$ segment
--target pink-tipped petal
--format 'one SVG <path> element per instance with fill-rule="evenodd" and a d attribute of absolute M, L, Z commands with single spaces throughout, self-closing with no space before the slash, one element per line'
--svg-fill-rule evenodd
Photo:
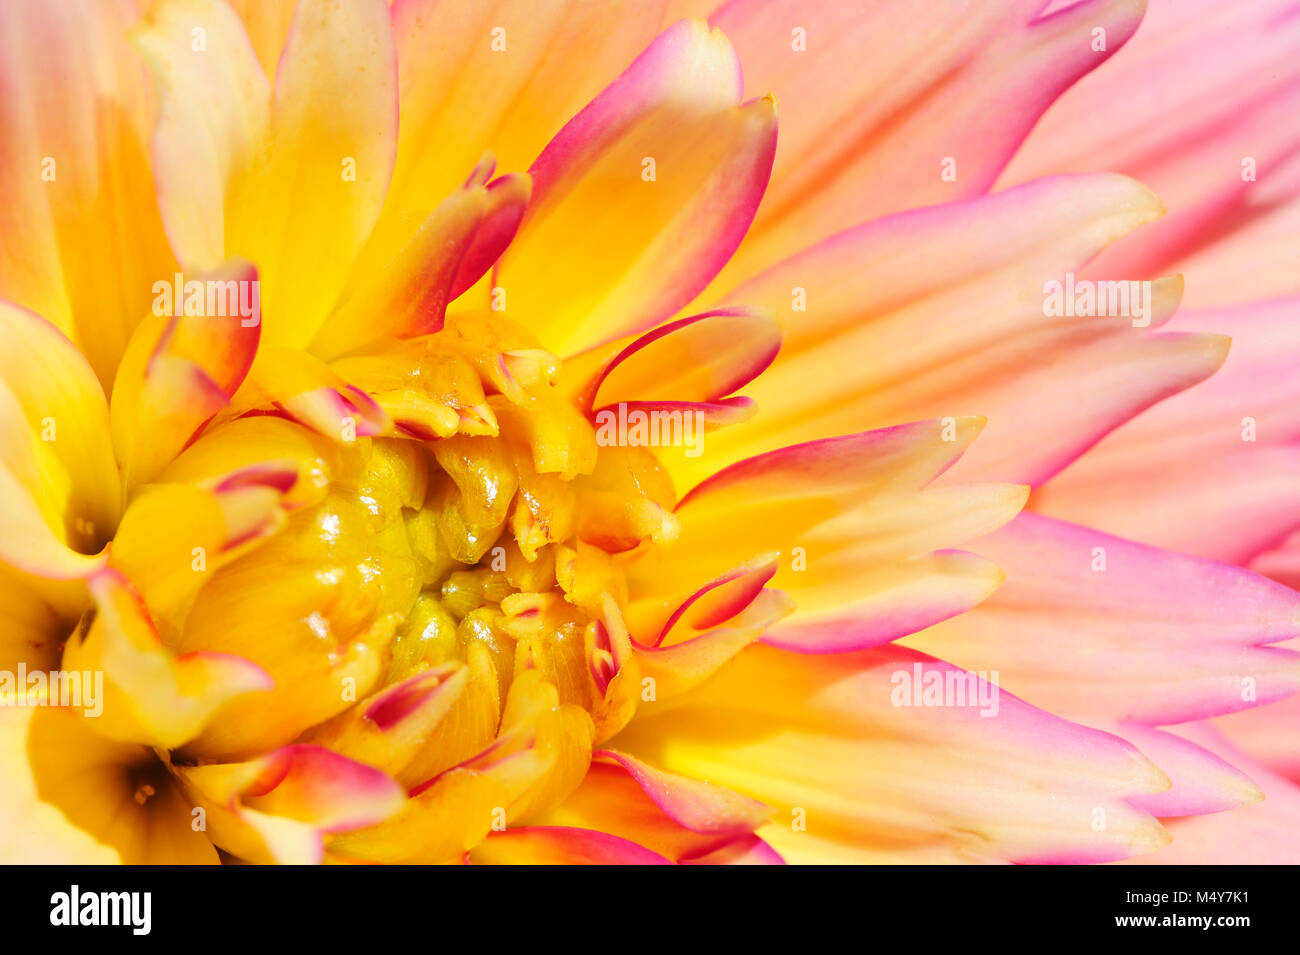
<path fill-rule="evenodd" d="M 526 174 L 508 174 L 488 183 L 486 209 L 481 223 L 460 263 L 451 285 L 449 300 L 454 300 L 468 290 L 493 266 L 517 234 L 531 195 L 531 178 Z"/>
<path fill-rule="evenodd" d="M 82 710 L 96 719 L 96 729 L 108 738 L 172 749 L 196 737 L 228 701 L 246 694 L 270 690 L 273 681 L 265 671 L 246 659 L 226 653 L 195 652 L 177 656 L 164 647 L 141 598 L 119 572 L 105 568 L 88 582 L 98 610 L 86 633 L 76 632 L 66 646 L 62 665 L 69 669 L 103 673 L 105 693 L 97 705 L 88 700 Z"/>
<path fill-rule="evenodd" d="M 673 401 L 678 402 L 708 402 L 731 395 L 760 375 L 772 362 L 781 347 L 782 327 L 769 312 L 738 306 L 690 317 L 661 326 L 635 340 L 609 361 L 588 389 L 590 407 L 598 408 L 623 402 Z"/>
<path fill-rule="evenodd" d="M 621 766 L 665 814 L 679 824 L 695 832 L 732 837 L 750 833 L 765 822 L 771 811 L 761 803 L 716 785 L 658 769 L 629 755 L 610 749 L 593 752 L 593 759 L 609 760 Z"/>
<path fill-rule="evenodd" d="M 406 244 L 387 258 L 389 250 L 366 252 L 372 256 L 358 272 L 363 275 L 359 287 L 343 298 L 341 305 L 328 317 L 312 342 L 311 351 L 325 358 L 334 358 L 386 337 L 409 338 L 441 330 L 446 307 L 451 298 L 451 285 L 485 215 L 488 195 L 481 185 L 455 191 L 432 212 Z"/>
<path fill-rule="evenodd" d="M 1260 801 L 1266 796 L 1247 775 L 1209 750 L 1169 732 L 1135 723 L 1099 726 L 1132 743 L 1170 778 L 1172 785 L 1167 792 L 1133 797 L 1132 804 L 1158 817 L 1183 817 L 1228 811 Z"/>
<path fill-rule="evenodd" d="M 684 21 L 665 31 L 622 75 L 565 126 L 530 167 L 534 183 L 533 200 L 518 235 L 496 270 L 495 285 L 504 290 L 507 314 L 533 329 L 545 346 L 562 355 L 656 324 L 693 299 L 710 281 L 743 238 L 766 185 L 776 139 L 776 109 L 771 98 L 740 103 L 738 62 L 725 36 L 697 21 Z"/>
<path fill-rule="evenodd" d="M 196 437 L 209 420 L 226 407 L 252 367 L 260 339 L 261 325 L 257 270 L 249 263 L 236 260 L 196 278 L 205 285 L 194 310 L 189 299 L 172 302 L 172 311 L 147 317 L 138 327 L 122 358 L 110 403 L 112 436 L 128 490 L 151 480 Z M 206 283 L 215 283 L 217 291 L 208 295 Z M 166 298 L 173 299 L 171 287 Z"/>
<path fill-rule="evenodd" d="M 545 825 L 601 832 L 637 844 L 670 860 L 685 864 L 783 864 L 778 854 L 751 832 L 766 816 L 766 810 L 754 801 L 700 780 L 689 779 L 653 768 L 624 754 L 606 754 L 594 761 L 579 788 L 540 822 Z M 638 768 L 639 776 L 619 762 Z"/>
<path fill-rule="evenodd" d="M 1178 728 L 1180 735 L 1244 770 L 1267 795 L 1262 802 L 1225 812 L 1169 820 L 1166 825 L 1173 840 L 1164 850 L 1132 860 L 1139 864 L 1168 865 L 1221 865 L 1300 864 L 1300 787 L 1256 764 L 1244 753 L 1236 749 L 1205 723 Z"/>
<path fill-rule="evenodd" d="M 1028 490 L 1015 485 L 981 484 L 927 487 L 957 460 L 979 431 L 980 419 L 966 418 L 916 423 L 797 445 L 738 462 L 698 484 L 677 505 L 681 531 L 670 554 L 642 553 L 628 570 L 640 593 L 678 600 L 761 554 L 780 553 L 779 567 L 770 584 L 792 596 L 798 611 L 775 627 L 768 637 L 784 646 L 811 652 L 839 652 L 889 641 L 973 606 L 989 594 L 1003 578 L 996 565 L 983 558 L 949 553 L 951 548 L 981 536 L 1009 521 L 1022 508 Z"/>
<path fill-rule="evenodd" d="M 400 810 L 407 799 L 404 790 L 384 773 L 321 747 L 299 744 L 286 746 L 249 762 L 178 767 L 178 773 L 191 798 L 206 810 L 210 837 L 219 846 L 249 861 L 307 864 L 323 861 L 325 835 L 359 829 L 384 820 Z"/>

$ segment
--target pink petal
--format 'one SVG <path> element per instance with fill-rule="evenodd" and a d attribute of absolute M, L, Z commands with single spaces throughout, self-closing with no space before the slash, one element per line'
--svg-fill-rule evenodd
<path fill-rule="evenodd" d="M 1179 729 L 1181 734 L 1237 766 L 1241 766 L 1267 795 L 1264 801 L 1227 812 L 1170 820 L 1167 825 L 1173 841 L 1167 848 L 1133 861 L 1143 864 L 1167 865 L 1188 864 L 1200 865 L 1293 864 L 1300 862 L 1300 788 L 1251 761 L 1249 757 L 1234 748 L 1204 723 Z"/>
<path fill-rule="evenodd" d="M 1227 7 L 1212 0 L 1154 0 L 1138 34 L 1107 67 L 1084 78 L 1052 105 L 1006 170 L 1004 183 L 1020 182 L 1047 173 L 1108 170 L 1134 176 L 1156 191 L 1171 209 L 1169 217 L 1136 240 L 1122 242 L 1104 256 L 1097 267 L 1141 278 L 1180 270 L 1189 276 L 1188 301 L 1197 305 L 1223 304 L 1300 291 L 1294 269 L 1269 268 L 1273 250 L 1251 231 L 1257 221 L 1300 196 L 1300 168 L 1294 163 L 1300 135 L 1293 118 L 1300 107 L 1299 20 L 1286 0 L 1245 0 Z M 1235 259 L 1244 284 L 1221 280 L 1225 268 Z M 1202 270 L 1200 252 L 1218 259 L 1215 276 Z M 1247 159 L 1254 164 L 1254 177 L 1244 176 Z"/>
<path fill-rule="evenodd" d="M 1158 405 L 1103 440 L 1086 456 L 1043 488 L 1032 506 L 1045 513 L 1146 542 L 1230 562 L 1245 562 L 1300 527 L 1300 485 L 1293 479 L 1300 461 L 1300 381 L 1294 371 L 1300 356 L 1300 327 L 1295 320 L 1300 299 L 1294 298 L 1224 310 L 1179 313 L 1170 324 L 1189 333 L 1213 329 L 1232 337 L 1232 346 L 1222 369 L 1203 383 Z"/>
<path fill-rule="evenodd" d="M 296 864 L 321 862 L 324 856 L 324 836 L 374 825 L 400 811 L 407 799 L 404 790 L 384 773 L 318 746 L 294 744 L 244 763 L 214 764 L 177 768 L 191 798 L 206 809 L 210 836 L 220 847 L 250 861 Z"/>
<path fill-rule="evenodd" d="M 729 274 L 742 279 L 827 235 L 889 213 L 977 195 L 988 189 L 1034 123 L 1060 93 L 1122 46 L 1138 26 L 1144 7 L 1142 0 L 1086 0 L 1054 15 L 1038 17 L 1042 0 L 1020 0 L 955 7 L 944 3 L 918 4 L 903 0 L 852 0 L 815 5 L 793 0 L 731 0 L 710 18 L 735 44 L 744 67 L 747 94 L 776 93 L 786 117 L 768 197 Z M 1093 50 L 1092 30 L 1106 29 L 1106 51 Z M 945 157 L 955 161 L 955 176 L 943 176 Z"/>
<path fill-rule="evenodd" d="M 982 606 L 915 636 L 910 643 L 967 667 L 999 670 L 1002 683 L 1036 705 L 1085 721 L 1126 721 L 1158 725 L 1183 722 L 1235 711 L 1291 695 L 1300 684 L 1300 655 L 1268 645 L 1300 634 L 1300 594 L 1239 568 L 1162 550 L 1032 514 L 1023 514 L 1006 527 L 968 547 L 1003 567 L 1008 579 Z"/>
<path fill-rule="evenodd" d="M 1158 817 L 1180 817 L 1222 812 L 1261 801 L 1266 796 L 1247 775 L 1210 751 L 1172 733 L 1135 723 L 1099 726 L 1132 743 L 1171 779 L 1172 787 L 1166 792 L 1134 797 L 1133 804 Z"/>

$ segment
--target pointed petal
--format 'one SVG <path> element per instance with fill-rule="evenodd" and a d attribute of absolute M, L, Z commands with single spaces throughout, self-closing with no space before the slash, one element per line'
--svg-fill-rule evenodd
<path fill-rule="evenodd" d="M 469 682 L 469 668 L 442 667 L 428 670 L 377 693 L 327 723 L 308 732 L 304 739 L 384 771 L 405 785 L 413 785 L 428 777 L 407 770 L 452 710 Z"/>
<path fill-rule="evenodd" d="M 773 92 L 787 108 L 791 129 L 783 130 L 769 196 L 729 273 L 741 279 L 817 240 L 855 224 L 898 211 L 978 195 L 988 189 L 1034 123 L 1060 93 L 1122 46 L 1141 21 L 1145 0 L 1087 0 L 1047 16 L 1037 16 L 1045 5 L 1039 0 L 1011 0 L 958 8 L 941 3 L 919 5 L 902 0 L 861 0 L 811 5 L 795 0 L 731 0 L 710 18 L 733 41 L 744 65 L 747 95 Z M 1094 30 L 1105 30 L 1105 49 L 1096 50 Z M 956 165 L 945 176 L 945 159 Z"/>
<path fill-rule="evenodd" d="M 765 821 L 771 811 L 761 803 L 707 782 L 660 770 L 632 756 L 612 750 L 602 750 L 593 754 L 593 758 L 611 761 L 622 767 L 665 814 L 679 824 L 692 831 L 723 836 L 737 836 L 751 832 Z"/>
<path fill-rule="evenodd" d="M 187 484 L 152 484 L 142 489 L 132 502 L 114 538 L 110 564 L 131 580 L 154 615 L 179 625 L 195 597 L 210 576 L 280 529 L 287 523 L 290 502 L 285 493 L 299 479 L 295 463 L 287 460 L 279 467 L 254 467 L 230 473 L 218 483 L 202 486 Z M 159 535 L 159 528 L 168 528 L 167 535 Z"/>
<path fill-rule="evenodd" d="M 1300 40 L 1300 21 L 1286 0 L 1247 0 L 1228 9 L 1209 0 L 1187 3 L 1154 2 L 1134 40 L 1107 67 L 1090 74 L 1056 101 L 1026 140 L 1001 179 L 1008 184 L 1046 173 L 1111 170 L 1135 177 L 1156 191 L 1173 211 L 1138 240 L 1118 243 L 1096 266 L 1140 278 L 1180 270 L 1189 276 L 1188 302 L 1196 306 L 1220 305 L 1300 292 L 1294 268 L 1271 268 L 1275 248 L 1255 228 L 1290 207 L 1300 195 L 1300 169 L 1295 162 L 1300 136 L 1292 119 L 1300 107 L 1300 68 L 1294 55 Z"/>
<path fill-rule="evenodd" d="M 279 411 L 323 436 L 344 445 L 353 444 L 357 438 L 389 433 L 393 427 L 390 417 L 369 394 L 346 381 L 321 360 L 305 352 L 277 346 L 263 346 L 258 352 L 245 384 L 233 398 L 228 415 L 237 415 L 256 410 Z"/>
<path fill-rule="evenodd" d="M 1181 817 L 1223 812 L 1258 802 L 1266 796 L 1247 775 L 1210 751 L 1172 733 L 1135 723 L 1098 726 L 1132 743 L 1170 778 L 1172 785 L 1169 791 L 1132 798 L 1134 805 L 1158 817 Z"/>
<path fill-rule="evenodd" d="M 111 569 L 98 572 L 89 583 L 99 611 L 86 634 L 75 633 L 64 650 L 64 668 L 104 673 L 105 699 L 83 708 L 89 718 L 96 718 L 96 728 L 109 738 L 167 748 L 177 747 L 198 735 L 219 708 L 237 696 L 270 689 L 273 683 L 265 671 L 245 659 L 227 654 L 197 653 L 175 656 L 164 648 L 140 598 L 120 574 Z"/>
<path fill-rule="evenodd" d="M 1213 330 L 1232 336 L 1232 347 L 1222 369 L 1206 381 L 1158 405 L 1108 436 L 1078 462 L 1044 487 L 1032 506 L 1044 513 L 1145 542 L 1229 562 L 1244 563 L 1300 527 L 1300 490 L 1294 478 L 1300 463 L 1300 383 L 1294 370 L 1300 357 L 1300 330 L 1295 319 L 1300 299 L 1292 298 L 1222 310 L 1179 313 L 1170 324 L 1189 334 Z"/>
<path fill-rule="evenodd" d="M 1026 489 L 1010 485 L 960 485 L 939 489 L 925 487 L 954 463 L 979 431 L 979 419 L 956 419 L 949 422 L 921 422 L 798 445 L 742 461 L 705 480 L 684 497 L 675 511 L 681 523 L 680 537 L 669 553 L 643 552 L 627 571 L 639 594 L 683 598 L 706 583 L 760 555 L 779 551 L 781 564 L 770 584 L 792 596 L 798 612 L 775 627 L 768 638 L 781 645 L 811 652 L 836 652 L 889 641 L 979 603 L 999 582 L 1002 574 L 987 559 L 945 552 L 1006 523 L 1023 507 Z"/>
<path fill-rule="evenodd" d="M 1008 581 L 978 608 L 913 637 L 909 643 L 970 668 L 998 669 L 1001 682 L 1034 704 L 1085 721 L 1096 718 L 1155 724 L 1178 723 L 1233 711 L 1288 696 L 1300 685 L 1300 655 L 1269 645 L 1300 633 L 1300 594 L 1244 570 L 1154 548 L 1031 514 L 1023 514 L 1008 526 L 969 547 L 1000 565 Z"/>
<path fill-rule="evenodd" d="M 758 309 L 730 308 L 689 317 L 661 326 L 633 341 L 611 359 L 588 388 L 590 407 L 599 408 L 622 402 L 672 401 L 683 402 L 708 402 L 733 394 L 764 372 L 776 356 L 781 346 L 781 326 L 770 313 Z"/>
<path fill-rule="evenodd" d="M 1226 742 L 1206 724 L 1178 728 L 1180 734 L 1234 765 L 1242 767 L 1267 795 L 1264 801 L 1227 812 L 1170 820 L 1167 824 L 1173 842 L 1166 849 L 1132 860 L 1139 864 L 1169 865 L 1186 864 L 1205 865 L 1296 864 L 1300 859 L 1300 788 L 1251 761 L 1249 757 Z"/>
<path fill-rule="evenodd" d="M 750 831 L 766 814 L 758 804 L 708 783 L 657 771 L 621 753 L 618 760 L 648 771 L 639 777 L 613 761 L 594 762 L 581 786 L 562 804 L 541 820 L 546 825 L 601 832 L 640 845 L 673 861 L 697 864 L 771 864 L 773 854 Z M 693 829 L 683 824 L 672 813 L 703 825 Z M 714 831 L 721 822 L 729 832 Z M 742 824 L 743 815 L 757 821 Z"/>

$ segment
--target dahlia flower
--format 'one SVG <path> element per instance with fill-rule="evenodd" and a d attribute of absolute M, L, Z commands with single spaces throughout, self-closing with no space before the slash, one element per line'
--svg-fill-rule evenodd
<path fill-rule="evenodd" d="M 1271 237 L 1294 235 L 1297 82 L 1300 21 L 1291 2 L 1151 4 L 1130 0 L 952 2 L 608 0 L 36 0 L 0 5 L 0 523 L 1 859 L 28 862 L 528 863 L 1039 862 L 1300 857 L 1296 753 L 1281 753 L 1270 706 L 1300 686 L 1300 655 L 1276 645 L 1300 635 L 1300 504 L 1292 485 L 1296 275 Z M 1100 303 L 1134 291 L 1121 318 Z"/>

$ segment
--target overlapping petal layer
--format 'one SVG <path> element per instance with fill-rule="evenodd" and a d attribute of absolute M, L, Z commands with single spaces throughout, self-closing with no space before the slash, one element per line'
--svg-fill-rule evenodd
<path fill-rule="evenodd" d="M 1218 336 L 1155 333 L 1178 305 L 1182 283 L 1175 277 L 1153 284 L 1145 314 L 1063 314 L 1049 310 L 1049 282 L 1061 282 L 1111 241 L 1161 214 L 1161 205 L 1150 192 L 1132 180 L 1111 176 L 1050 178 L 997 195 L 879 219 L 818 244 L 729 293 L 727 300 L 766 306 L 786 322 L 785 346 L 770 370 L 746 390 L 765 412 L 755 424 L 722 432 L 710 444 L 707 458 L 688 463 L 692 471 L 779 445 L 926 416 L 988 415 L 991 424 L 953 472 L 964 477 L 1039 483 L 1085 451 L 1099 437 L 1153 403 L 1207 376 L 1222 362 L 1227 342 Z"/>
<path fill-rule="evenodd" d="M 1098 260 L 1096 270 L 1145 278 L 1180 270 L 1189 276 L 1188 303 L 1196 307 L 1219 306 L 1299 292 L 1294 269 L 1286 266 L 1286 234 L 1294 235 L 1295 200 L 1300 191 L 1300 133 L 1292 119 L 1300 105 L 1300 70 L 1294 53 L 1300 38 L 1300 21 L 1290 0 L 1247 0 L 1229 7 L 1206 0 L 1152 0 L 1140 31 L 1107 68 L 1088 75 L 1054 103 L 1011 162 L 1001 181 L 1017 183 L 1048 173 L 1108 170 L 1134 176 L 1156 191 L 1173 212 L 1138 241 L 1124 241 Z"/>
<path fill-rule="evenodd" d="M 1127 744 L 1114 737 L 1059 720 L 1002 692 L 987 706 L 992 689 L 938 661 L 901 648 L 886 647 L 849 654 L 810 656 L 760 646 L 749 649 L 678 707 L 633 723 L 613 744 L 659 766 L 740 790 L 774 807 L 773 822 L 758 832 L 789 861 L 825 860 L 828 848 L 838 861 L 926 860 L 1099 861 L 1151 850 L 1168 842 L 1159 824 L 1125 800 L 1168 787 L 1168 779 Z M 922 696 L 899 692 L 904 679 L 960 675 L 971 693 L 968 705 L 921 705 Z"/>

